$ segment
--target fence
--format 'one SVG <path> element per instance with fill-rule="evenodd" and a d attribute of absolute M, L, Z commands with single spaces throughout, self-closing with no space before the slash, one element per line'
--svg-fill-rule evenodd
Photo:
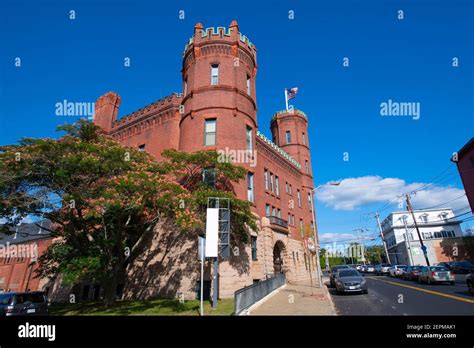
<path fill-rule="evenodd" d="M 284 285 L 286 281 L 283 273 L 279 273 L 279 274 L 267 279 L 238 290 L 234 294 L 234 314 L 239 315 L 243 311 L 251 306 L 263 298 L 276 289 Z"/>

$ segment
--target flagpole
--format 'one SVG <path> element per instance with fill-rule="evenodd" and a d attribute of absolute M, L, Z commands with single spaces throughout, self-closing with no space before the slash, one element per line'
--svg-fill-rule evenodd
<path fill-rule="evenodd" d="M 286 107 L 286 111 L 288 111 L 288 95 L 286 87 L 285 90 L 285 99 Z"/>

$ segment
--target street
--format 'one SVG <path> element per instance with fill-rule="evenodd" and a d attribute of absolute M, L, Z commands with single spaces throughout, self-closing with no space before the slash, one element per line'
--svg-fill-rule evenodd
<path fill-rule="evenodd" d="M 434 285 L 420 284 L 414 281 L 407 281 L 400 279 L 387 276 L 378 276 L 366 275 L 369 292 L 368 294 L 357 294 L 359 293 L 337 295 L 335 289 L 328 287 L 337 310 L 338 315 L 474 315 L 474 296 L 470 295 L 465 284 L 456 284 L 452 286 L 440 284 Z"/>

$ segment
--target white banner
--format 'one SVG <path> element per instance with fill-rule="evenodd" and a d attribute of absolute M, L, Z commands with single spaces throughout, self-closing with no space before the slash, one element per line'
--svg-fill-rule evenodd
<path fill-rule="evenodd" d="M 219 208 L 207 208 L 206 231 L 205 255 L 207 257 L 218 257 L 218 228 Z"/>

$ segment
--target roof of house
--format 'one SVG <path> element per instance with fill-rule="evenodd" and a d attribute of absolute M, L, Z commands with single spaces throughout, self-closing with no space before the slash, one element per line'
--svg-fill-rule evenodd
<path fill-rule="evenodd" d="M 474 138 L 471 138 L 458 152 L 458 157 L 460 157 L 470 150 L 470 149 L 474 148 Z"/>
<path fill-rule="evenodd" d="M 42 225 L 40 221 L 33 223 L 23 223 L 16 227 L 11 229 L 12 234 L 0 233 L 0 243 L 5 244 L 8 242 L 10 244 L 18 244 L 40 239 L 51 238 L 51 232 L 43 228 L 38 227 L 37 223 L 38 224 L 46 228 L 51 228 L 52 223 L 48 220 L 43 220 Z"/>

